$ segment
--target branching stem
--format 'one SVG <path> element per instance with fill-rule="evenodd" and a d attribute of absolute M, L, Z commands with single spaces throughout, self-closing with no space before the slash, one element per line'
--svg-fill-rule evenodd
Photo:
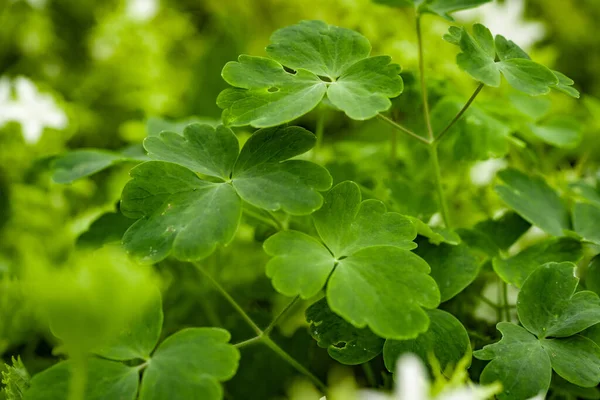
<path fill-rule="evenodd" d="M 439 142 L 441 139 L 451 128 L 463 115 L 467 110 L 484 87 L 484 83 L 480 83 L 474 92 L 463 107 L 457 114 L 451 122 L 435 137 L 434 142 Z"/>
<path fill-rule="evenodd" d="M 394 121 L 386 116 L 382 114 L 378 114 L 377 117 L 386 122 L 398 130 L 403 132 L 423 143 L 429 145 L 430 141 L 417 134 Z"/>
<path fill-rule="evenodd" d="M 306 368 L 286 352 L 269 337 L 269 334 L 286 312 L 291 309 L 299 297 L 294 298 L 290 304 L 287 305 L 281 313 L 277 315 L 270 325 L 263 332 L 257 325 L 246 313 L 240 305 L 235 300 L 202 266 L 195 264 L 198 269 L 213 285 L 253 330 L 257 336 L 241 342 L 235 345 L 238 349 L 256 343 L 261 342 L 268 347 L 299 372 L 307 376 L 323 393 L 327 393 L 327 389 L 326 385 Z"/>

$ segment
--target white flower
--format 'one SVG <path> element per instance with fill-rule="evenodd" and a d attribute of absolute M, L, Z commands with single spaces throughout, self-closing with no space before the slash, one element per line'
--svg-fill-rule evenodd
<path fill-rule="evenodd" d="M 68 123 L 67 117 L 63 110 L 58 107 L 52 95 L 40 93 L 32 81 L 23 77 L 17 77 L 14 82 L 16 96 L 13 100 L 10 95 L 11 85 L 7 79 L 0 80 L 0 127 L 10 121 L 16 121 L 21 125 L 24 138 L 27 143 L 37 143 L 45 127 L 57 129 L 65 129 Z"/>
<path fill-rule="evenodd" d="M 495 175 L 499 170 L 504 168 L 507 164 L 506 160 L 502 159 L 488 159 L 490 160 L 481 161 L 476 163 L 471 167 L 470 172 L 470 179 L 472 183 L 476 186 L 485 186 L 491 182 Z"/>
<path fill-rule="evenodd" d="M 431 386 L 427 372 L 420 358 L 412 354 L 405 354 L 398 359 L 396 370 L 395 391 L 391 394 L 370 390 L 364 390 L 360 392 L 359 400 L 485 400 L 493 398 L 494 395 L 499 393 L 501 388 L 499 384 L 484 386 L 472 384 L 464 384 L 459 386 L 451 384 L 444 386 L 441 392 L 433 396 L 431 394 Z M 543 396 L 541 395 L 529 400 L 543 400 Z"/>
<path fill-rule="evenodd" d="M 475 20 L 480 22 L 491 30 L 493 34 L 500 34 L 513 41 L 523 48 L 528 50 L 534 44 L 544 38 L 545 34 L 545 26 L 540 22 L 533 22 L 524 20 L 525 0 L 505 0 L 502 4 L 496 1 L 485 4 L 475 9 L 458 12 L 453 15 L 461 21 L 468 21 Z"/>

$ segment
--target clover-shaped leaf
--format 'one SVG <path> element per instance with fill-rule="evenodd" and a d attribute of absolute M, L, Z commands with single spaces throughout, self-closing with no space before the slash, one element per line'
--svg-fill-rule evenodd
<path fill-rule="evenodd" d="M 384 56 L 369 57 L 372 46 L 365 37 L 351 30 L 329 25 L 321 21 L 303 21 L 298 24 L 277 30 L 271 37 L 271 43 L 267 48 L 268 58 L 243 55 L 235 62 L 226 63 L 221 76 L 234 88 L 225 89 L 218 97 L 217 104 L 224 109 L 223 120 L 225 124 L 233 126 L 251 125 L 257 127 L 268 127 L 282 124 L 302 116 L 317 106 L 326 95 L 330 102 L 353 119 L 361 120 L 370 119 L 391 106 L 390 98 L 398 96 L 403 91 L 403 82 L 400 76 L 400 66 L 391 62 L 390 57 Z"/>
<path fill-rule="evenodd" d="M 148 263 L 160 261 L 171 253 L 180 260 L 196 260 L 210 255 L 218 244 L 228 244 L 232 239 L 241 220 L 242 200 L 256 207 L 271 211 L 282 210 L 295 215 L 309 214 L 320 207 L 323 200 L 318 191 L 327 190 L 331 185 L 331 177 L 325 169 L 308 161 L 288 159 L 308 151 L 316 141 L 314 134 L 298 127 L 283 127 L 259 130 L 248 140 L 240 152 L 237 139 L 228 127 L 192 124 L 185 128 L 183 135 L 164 131 L 157 137 L 146 138 L 144 145 L 153 161 L 143 163 L 131 171 L 132 179 L 123 190 L 121 209 L 125 216 L 138 219 L 127 231 L 122 239 L 128 252 Z"/>
<path fill-rule="evenodd" d="M 579 93 L 571 87 L 574 82 L 562 74 L 558 74 L 544 66 L 531 60 L 527 53 L 513 42 L 498 34 L 495 39 L 489 29 L 480 24 L 474 24 L 472 36 L 465 28 L 451 27 L 448 34 L 444 36 L 445 40 L 460 47 L 461 51 L 457 57 L 457 64 L 475 79 L 488 86 L 497 87 L 501 84 L 501 74 L 513 88 L 531 95 L 540 95 L 549 93 L 554 88 L 575 97 L 579 97 Z"/>
<path fill-rule="evenodd" d="M 326 299 L 322 299 L 309 307 L 306 311 L 306 318 L 310 324 L 310 334 L 318 343 L 319 347 L 326 348 L 330 356 L 337 361 L 343 364 L 350 365 L 355 365 L 364 363 L 374 358 L 381 353 L 385 341 L 376 335 L 367 328 L 357 328 L 353 326 L 329 309 Z"/>
<path fill-rule="evenodd" d="M 592 291 L 576 291 L 579 280 L 574 274 L 574 264 L 566 262 L 564 263 L 548 263 L 535 270 L 527 279 L 519 295 L 517 306 L 519 318 L 524 327 L 540 338 L 549 337 L 562 337 L 571 336 L 582 331 L 587 328 L 600 322 L 600 298 Z"/>
<path fill-rule="evenodd" d="M 581 243 L 577 240 L 570 238 L 552 238 L 535 244 L 508 258 L 495 257 L 493 260 L 493 266 L 494 270 L 504 281 L 517 287 L 521 287 L 530 274 L 534 271 L 541 265 L 550 262 L 577 262 L 583 257 L 583 249 Z"/>
<path fill-rule="evenodd" d="M 451 21 L 454 20 L 450 14 L 457 11 L 474 8 L 493 0 L 373 0 L 377 3 L 395 7 L 415 7 L 419 13 L 432 13 Z"/>
<path fill-rule="evenodd" d="M 485 368 L 481 376 L 481 383 L 489 383 L 500 380 L 505 388 L 499 399 L 516 399 L 527 398 L 548 390 L 553 369 L 560 376 L 573 384 L 583 387 L 595 387 L 600 381 L 600 347 L 590 339 L 579 334 L 586 329 L 600 322 L 600 300 L 595 293 L 588 291 L 575 292 L 579 280 L 574 275 L 575 265 L 571 263 L 549 263 L 539 267 L 526 280 L 518 296 L 517 311 L 523 327 L 508 323 L 499 323 L 497 327 L 503 333 L 503 339 L 474 353 L 477 358 L 484 360 L 493 360 Z"/>
<path fill-rule="evenodd" d="M 316 295 L 327 283 L 326 294 L 327 302 L 331 310 L 358 328 L 368 327 L 380 337 L 403 339 L 412 338 L 427 330 L 429 319 L 423 308 L 435 308 L 441 299 L 436 283 L 428 274 L 430 269 L 425 261 L 410 251 L 416 246 L 412 241 L 416 235 L 416 229 L 409 219 L 399 214 L 387 212 L 384 204 L 376 200 L 361 201 L 360 189 L 354 182 L 341 182 L 327 194 L 322 208 L 312 216 L 321 241 L 303 233 L 292 231 L 279 232 L 264 242 L 264 250 L 273 257 L 267 265 L 267 273 L 277 291 L 290 296 L 299 295 L 305 299 Z"/>
<path fill-rule="evenodd" d="M 559 196 L 554 189 L 550 187 L 542 177 L 533 177 L 514 169 L 506 169 L 498 173 L 499 178 L 506 184 L 495 187 L 495 190 L 503 201 L 525 219 L 550 234 L 556 236 L 563 236 L 563 231 L 570 228 L 568 211 Z"/>
<path fill-rule="evenodd" d="M 427 364 L 431 367 L 430 360 L 431 356 L 435 357 L 441 370 L 435 372 L 444 372 L 447 367 L 453 367 L 457 365 L 461 359 L 471 352 L 471 345 L 468 333 L 460 321 L 451 314 L 442 310 L 436 309 L 428 311 L 430 322 L 429 329 L 414 339 L 408 340 L 386 340 L 383 351 L 384 360 L 386 367 L 390 372 L 394 372 L 397 363 L 397 359 L 403 354 L 408 353 L 413 353 L 417 355 Z"/>

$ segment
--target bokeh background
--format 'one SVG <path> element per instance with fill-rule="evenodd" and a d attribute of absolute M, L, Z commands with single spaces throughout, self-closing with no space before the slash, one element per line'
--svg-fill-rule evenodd
<path fill-rule="evenodd" d="M 123 165 L 65 186 L 52 182 L 50 166 L 53 157 L 69 149 L 86 148 L 120 149 L 138 145 L 147 134 L 149 118 L 183 119 L 194 117 L 216 122 L 221 116 L 214 100 L 226 84 L 219 75 L 224 64 L 242 54 L 262 55 L 273 30 L 306 19 L 320 19 L 333 24 L 357 30 L 371 40 L 374 54 L 388 54 L 402 66 L 409 91 L 418 67 L 414 17 L 409 11 L 389 9 L 366 0 L 22 0 L 0 0 L 0 354 L 5 359 L 20 353 L 34 373 L 54 362 L 50 350 L 56 344 L 26 299 L 34 295 L 17 283 L 27 268 L 62 265 L 72 258 L 78 239 L 101 214 L 115 210 L 130 165 Z M 572 77 L 583 96 L 579 101 L 557 96 L 554 107 L 578 119 L 586 133 L 580 147 L 561 157 L 568 162 L 579 159 L 585 147 L 585 159 L 596 160 L 600 122 L 600 41 L 596 35 L 600 18 L 600 0 L 507 0 L 455 15 L 460 22 L 479 21 L 523 46 L 537 60 Z M 194 271 L 174 262 L 156 272 L 164 293 L 165 335 L 188 325 L 210 325 L 214 320 L 235 331 L 235 316 L 218 312 L 221 300 L 200 301 L 207 288 Z M 467 98 L 475 83 L 455 66 L 456 48 L 441 40 L 450 23 L 434 16 L 424 17 L 426 67 L 433 102 L 447 91 Z M 264 275 L 264 256 L 257 250 L 242 260 L 229 252 L 216 261 L 222 271 L 221 279 L 229 284 L 258 320 L 269 321 L 266 304 L 284 304 L 274 293 Z M 274 371 L 270 381 L 256 381 L 253 387 L 267 398 L 284 393 L 291 384 L 283 378 L 290 372 L 275 359 L 257 353 L 246 356 L 241 362 Z M 312 341 L 306 334 L 293 334 L 302 321 L 301 312 L 278 333 L 285 336 L 288 328 L 289 349 L 301 358 Z M 331 116 L 326 141 L 350 135 L 360 138 L 368 133 L 358 124 L 349 124 L 338 114 Z M 234 389 L 248 386 L 231 384 L 228 392 L 234 398 L 248 398 Z M 244 373 L 234 379 L 251 383 L 255 377 Z M 308 127 L 313 128 L 310 114 L 305 120 Z M 249 241 L 239 246 L 258 247 Z M 467 223 L 479 216 L 468 216 Z"/>

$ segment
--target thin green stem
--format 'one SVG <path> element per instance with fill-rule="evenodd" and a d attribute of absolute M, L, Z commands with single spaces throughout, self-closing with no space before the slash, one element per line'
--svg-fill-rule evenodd
<path fill-rule="evenodd" d="M 257 220 L 265 223 L 273 227 L 278 230 L 284 230 L 284 229 L 280 221 L 278 220 L 272 215 L 270 213 L 268 214 L 270 218 L 266 218 L 266 217 L 254 211 L 244 207 L 243 212 L 248 216 Z"/>
<path fill-rule="evenodd" d="M 295 368 L 295 369 L 308 377 L 323 393 L 327 393 L 327 388 L 325 384 L 318 378 L 314 375 L 306 368 L 291 356 L 287 353 L 268 336 L 263 336 L 262 341 L 270 348 L 289 364 Z"/>
<path fill-rule="evenodd" d="M 234 345 L 237 348 L 241 348 L 257 343 L 261 342 L 262 338 L 261 336 L 255 336 L 255 337 L 245 340 Z"/>
<path fill-rule="evenodd" d="M 314 149 L 313 147 L 313 152 L 312 156 L 313 160 L 317 159 L 320 151 L 322 147 L 324 134 L 325 120 L 326 115 L 325 114 L 325 110 L 317 110 L 318 114 L 317 118 L 315 134 L 316 136 L 316 143 Z"/>
<path fill-rule="evenodd" d="M 230 304 L 238 313 L 252 329 L 260 337 L 263 333 L 262 331 L 255 323 L 246 313 L 242 308 L 216 280 L 207 272 L 204 268 L 197 264 L 195 264 L 197 268 L 213 285 Z"/>
<path fill-rule="evenodd" d="M 432 166 L 434 170 L 435 183 L 437 192 L 441 215 L 444 222 L 446 228 L 451 228 L 449 216 L 448 208 L 442 184 L 441 169 L 440 169 L 438 152 L 436 144 L 432 144 L 429 148 L 430 152 L 430 158 Z"/>
<path fill-rule="evenodd" d="M 378 114 L 377 117 L 386 122 L 398 130 L 403 132 L 423 143 L 429 145 L 430 141 L 417 134 L 401 125 L 391 119 L 387 117 L 382 114 Z"/>
<path fill-rule="evenodd" d="M 497 310 L 501 308 L 500 306 L 489 299 L 482 295 L 478 295 L 477 297 L 483 302 L 494 309 L 495 310 Z"/>
<path fill-rule="evenodd" d="M 428 97 L 426 84 L 425 73 L 424 60 L 423 43 L 421 25 L 421 16 L 422 15 L 418 14 L 416 20 L 416 25 L 418 44 L 419 63 L 420 77 L 420 83 L 422 95 L 423 109 L 424 117 L 427 128 L 428 136 L 430 142 L 434 140 L 433 130 L 431 125 L 431 121 L 428 101 Z"/>
<path fill-rule="evenodd" d="M 69 381 L 69 389 L 68 400 L 85 400 L 85 390 L 87 382 L 88 371 L 88 361 L 86 357 L 77 356 L 72 358 L 73 362 L 71 364 L 71 378 Z"/>
<path fill-rule="evenodd" d="M 296 303 L 300 298 L 301 297 L 297 296 L 276 316 L 263 332 L 264 335 L 269 335 L 270 333 L 273 329 L 280 321 L 283 317 Z"/>
<path fill-rule="evenodd" d="M 278 230 L 286 230 L 287 228 L 287 222 L 285 223 L 281 222 L 274 212 L 270 211 L 267 211 L 267 212 L 271 218 L 278 226 L 279 227 Z"/>
<path fill-rule="evenodd" d="M 365 376 L 370 387 L 376 388 L 377 384 L 374 372 L 372 367 L 370 363 L 366 362 L 361 365 L 365 374 Z"/>
<path fill-rule="evenodd" d="M 476 89 L 467 102 L 450 123 L 435 137 L 434 142 L 439 142 L 441 139 L 464 114 L 484 87 L 484 83 L 480 83 Z"/>
<path fill-rule="evenodd" d="M 508 299 L 508 286 L 506 282 L 502 281 L 502 286 L 503 306 L 504 310 L 506 319 L 507 322 L 511 322 L 511 314 L 510 307 Z"/>

